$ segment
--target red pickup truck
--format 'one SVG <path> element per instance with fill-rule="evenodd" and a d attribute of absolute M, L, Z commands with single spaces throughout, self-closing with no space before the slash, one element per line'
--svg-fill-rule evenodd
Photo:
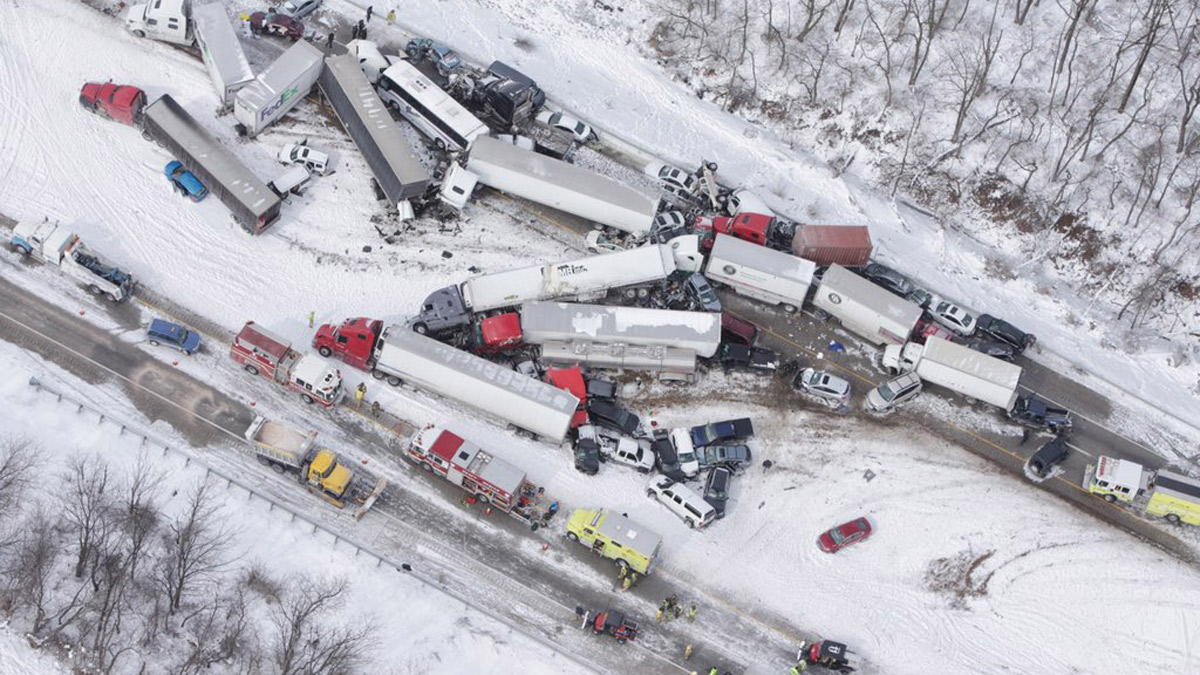
<path fill-rule="evenodd" d="M 82 87 L 79 99 L 82 106 L 89 111 L 130 126 L 140 126 L 143 110 L 146 104 L 146 93 L 139 88 L 127 85 L 120 85 L 109 83 L 87 83 Z"/>

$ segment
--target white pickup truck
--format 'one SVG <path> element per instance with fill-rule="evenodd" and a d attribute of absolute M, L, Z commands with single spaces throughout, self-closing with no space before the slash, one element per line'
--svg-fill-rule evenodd
<path fill-rule="evenodd" d="M 10 243 L 14 249 L 45 263 L 55 265 L 65 274 L 78 280 L 94 295 L 105 295 L 115 302 L 125 301 L 132 294 L 134 283 L 132 275 L 110 264 L 88 248 L 77 235 L 56 224 L 46 220 L 40 223 L 21 222 L 16 226 Z"/>

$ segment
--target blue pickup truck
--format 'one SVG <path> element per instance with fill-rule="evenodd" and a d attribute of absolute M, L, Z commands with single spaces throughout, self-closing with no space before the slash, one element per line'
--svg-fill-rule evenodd
<path fill-rule="evenodd" d="M 694 447 L 698 448 L 722 441 L 746 439 L 754 435 L 753 422 L 748 418 L 735 419 L 712 423 L 691 428 L 690 435 Z"/>
<path fill-rule="evenodd" d="M 147 332 L 149 344 L 156 346 L 164 343 L 189 355 L 199 351 L 201 344 L 201 339 L 199 334 L 180 325 L 160 319 L 153 319 Z"/>

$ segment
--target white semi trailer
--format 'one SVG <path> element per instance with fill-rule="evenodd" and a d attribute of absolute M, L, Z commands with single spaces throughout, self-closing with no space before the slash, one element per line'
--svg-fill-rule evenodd
<path fill-rule="evenodd" d="M 578 399 L 567 391 L 416 333 L 404 326 L 390 326 L 384 330 L 376 344 L 372 374 L 396 386 L 406 382 L 420 389 L 461 402 L 493 416 L 535 437 L 561 443 L 566 434 L 579 403 Z"/>
<path fill-rule="evenodd" d="M 658 284 L 676 272 L 695 272 L 701 267 L 698 239 L 695 235 L 684 235 L 664 244 L 657 244 L 615 253 L 602 254 L 568 262 L 528 267 L 475 277 L 460 284 L 440 289 L 428 296 L 412 325 L 416 332 L 438 332 L 463 326 L 469 323 L 473 313 L 520 305 L 526 302 L 557 299 L 590 300 L 603 298 L 610 290 L 620 288 L 630 297 L 649 293 L 648 285 Z"/>
<path fill-rule="evenodd" d="M 479 182 L 503 192 L 560 210 L 641 238 L 648 235 L 659 205 L 659 200 L 608 177 L 551 157 L 494 138 L 482 136 L 476 139 L 471 149 L 466 168 L 478 176 Z"/>
<path fill-rule="evenodd" d="M 219 96 L 223 109 L 232 108 L 236 92 L 254 80 L 255 76 L 248 62 L 230 18 L 222 4 L 214 2 L 193 7 L 192 14 L 196 43 Z"/>
<path fill-rule="evenodd" d="M 719 313 L 653 309 L 649 308 L 546 302 L 531 302 L 521 308 L 521 322 L 523 341 L 529 344 L 542 344 L 555 341 L 631 345 L 657 345 L 690 351 L 699 356 L 707 358 L 715 354 L 721 340 L 721 322 Z"/>
<path fill-rule="evenodd" d="M 787 312 L 795 312 L 803 305 L 811 285 L 816 266 L 813 262 L 745 240 L 718 233 L 705 270 L 705 275 L 710 281 L 728 286 L 739 294 L 773 305 L 781 305 Z"/>
<path fill-rule="evenodd" d="M 877 346 L 888 344 L 902 345 L 907 341 L 922 313 L 922 309 L 915 304 L 906 300 L 835 264 L 826 271 L 813 299 L 813 305 L 818 309 L 840 320 L 844 327 Z"/>
<path fill-rule="evenodd" d="M 1012 409 L 1018 396 L 1017 390 L 1022 369 L 1015 365 L 931 335 L 924 345 L 913 343 L 902 345 L 889 345 L 883 350 L 882 365 L 894 373 L 915 372 L 922 380 L 939 385 L 973 399 L 983 401 L 1008 411 Z"/>
<path fill-rule="evenodd" d="M 324 52 L 304 40 L 299 40 L 280 56 L 252 82 L 239 90 L 235 95 L 234 116 L 247 135 L 253 137 L 287 113 L 313 89 L 324 66 Z"/>

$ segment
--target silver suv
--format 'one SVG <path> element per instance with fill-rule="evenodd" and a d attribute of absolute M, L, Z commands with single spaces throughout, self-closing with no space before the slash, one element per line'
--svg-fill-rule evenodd
<path fill-rule="evenodd" d="M 907 373 L 883 383 L 866 394 L 865 405 L 867 409 L 876 412 L 883 412 L 891 409 L 903 402 L 910 400 L 918 395 L 922 388 L 922 382 L 915 373 Z"/>

